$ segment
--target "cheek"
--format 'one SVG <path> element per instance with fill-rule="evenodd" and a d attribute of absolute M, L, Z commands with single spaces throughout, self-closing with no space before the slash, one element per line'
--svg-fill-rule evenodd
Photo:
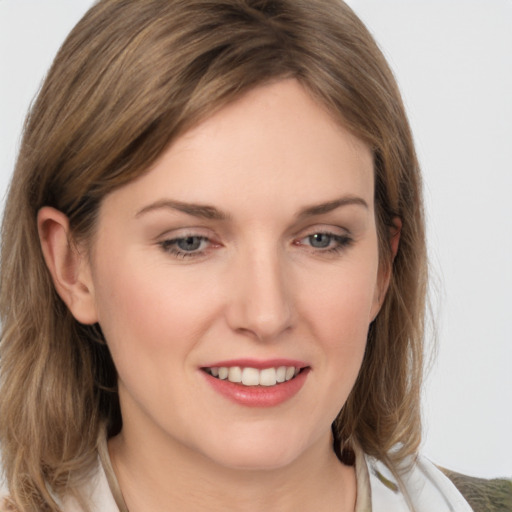
<path fill-rule="evenodd" d="M 341 383 L 340 389 L 346 395 L 346 388 L 351 388 L 358 374 L 365 350 L 369 325 L 368 314 L 368 294 L 361 294 L 359 290 L 354 290 L 354 293 L 350 293 L 350 288 L 346 288 L 343 294 L 333 294 L 328 304 L 323 300 L 318 306 L 318 317 L 320 321 L 317 325 L 317 339 L 323 340 L 323 347 L 325 355 L 331 361 L 328 366 L 333 374 L 333 381 L 337 387 Z"/>
<path fill-rule="evenodd" d="M 123 411 L 127 414 L 135 414 L 140 408 L 150 415 L 160 409 L 166 421 L 173 416 L 162 404 L 174 403 L 173 409 L 184 399 L 180 390 L 193 388 L 197 383 L 190 381 L 191 355 L 211 323 L 213 305 L 210 299 L 193 279 L 177 275 L 172 266 L 159 264 L 142 266 L 141 258 L 132 258 L 128 255 L 123 259 L 112 258 L 116 266 L 106 265 L 101 269 L 101 285 L 98 290 L 97 299 L 99 322 L 103 331 L 119 376 Z"/>
<path fill-rule="evenodd" d="M 200 337 L 208 323 L 208 313 L 211 309 L 211 302 L 201 288 L 193 279 L 172 272 L 172 267 L 164 265 L 142 265 L 142 258 L 128 257 L 124 259 L 110 259 L 116 262 L 115 267 L 108 265 L 101 266 L 97 279 L 100 284 L 97 288 L 96 299 L 99 321 L 112 353 L 116 365 L 132 366 L 136 364 L 140 368 L 142 362 L 147 359 L 159 365 L 163 361 L 162 357 L 170 351 L 176 355 L 190 348 Z"/>
<path fill-rule="evenodd" d="M 372 313 L 377 295 L 377 265 L 347 265 L 331 273 L 325 274 L 322 280 L 316 278 L 315 291 L 309 284 L 309 292 L 302 296 L 306 298 L 302 307 L 304 311 L 309 311 L 309 316 L 314 324 L 315 328 L 324 332 L 327 338 L 331 340 L 334 346 L 338 346 L 337 340 L 344 340 L 344 345 L 360 344 L 361 339 L 366 340 L 366 334 L 372 319 Z"/>
<path fill-rule="evenodd" d="M 377 264 L 356 264 L 338 268 L 330 275 L 325 276 L 323 282 L 317 280 L 316 285 L 323 285 L 321 293 L 317 287 L 316 293 L 306 293 L 308 299 L 303 301 L 301 309 L 317 342 L 332 395 L 339 401 L 339 408 L 346 399 L 358 375 L 365 351 L 369 326 L 372 320 L 372 313 L 376 294 Z"/>
<path fill-rule="evenodd" d="M 303 311 L 309 311 L 307 318 L 309 330 L 313 337 L 316 348 L 316 367 L 309 377 L 316 383 L 315 389 L 322 389 L 322 392 L 311 398 L 312 407 L 311 412 L 312 417 L 323 417 L 322 426 L 330 425 L 337 416 L 345 403 L 357 379 L 365 353 L 369 323 L 369 311 L 373 296 L 372 282 L 354 279 L 352 273 L 352 278 L 340 279 L 338 286 L 333 286 L 333 280 L 325 292 L 316 294 L 315 300 L 309 300 Z"/>

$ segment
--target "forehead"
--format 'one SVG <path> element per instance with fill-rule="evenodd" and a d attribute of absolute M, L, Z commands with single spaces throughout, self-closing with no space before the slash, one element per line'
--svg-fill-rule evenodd
<path fill-rule="evenodd" d="M 273 203 L 292 210 L 315 201 L 331 200 L 344 194 L 360 195 L 369 205 L 373 205 L 373 157 L 369 148 L 330 116 L 296 80 L 285 80 L 257 88 L 220 110 L 178 138 L 164 153 L 148 173 L 119 190 L 129 196 L 134 209 L 143 203 L 172 195 L 174 199 L 216 205 L 220 202 L 235 208 Z"/>

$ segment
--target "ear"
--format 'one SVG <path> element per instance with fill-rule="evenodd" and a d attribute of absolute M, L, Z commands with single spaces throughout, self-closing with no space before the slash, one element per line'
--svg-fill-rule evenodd
<path fill-rule="evenodd" d="M 97 316 L 94 298 L 90 266 L 87 256 L 80 253 L 79 249 L 72 241 L 68 218 L 62 212 L 50 207 L 44 207 L 39 210 L 37 219 L 39 236 L 44 258 L 53 280 L 54 285 L 58 294 L 65 303 L 77 321 L 84 324 L 93 324 L 97 322 Z"/>
<path fill-rule="evenodd" d="M 393 268 L 393 263 L 398 251 L 402 226 L 402 222 L 399 217 L 395 217 L 392 222 L 393 226 L 389 230 L 389 243 L 391 254 L 390 253 L 391 258 L 389 262 L 384 264 L 380 264 L 379 267 L 377 283 L 371 315 L 371 321 L 375 320 L 376 317 L 380 310 L 383 303 L 390 284 Z"/>

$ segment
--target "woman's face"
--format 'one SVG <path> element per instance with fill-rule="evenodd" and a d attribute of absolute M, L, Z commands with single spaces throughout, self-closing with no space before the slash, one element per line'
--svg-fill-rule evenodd
<path fill-rule="evenodd" d="M 107 196 L 102 205 L 92 251 L 89 286 L 97 316 L 118 371 L 124 435 L 151 444 L 180 448 L 232 468 L 273 468 L 287 465 L 330 440 L 330 426 L 352 389 L 363 358 L 368 328 L 378 311 L 386 280 L 380 277 L 373 196 L 373 170 L 371 150 L 328 117 L 296 81 L 288 80 L 256 89 L 177 139 L 147 174 Z"/>

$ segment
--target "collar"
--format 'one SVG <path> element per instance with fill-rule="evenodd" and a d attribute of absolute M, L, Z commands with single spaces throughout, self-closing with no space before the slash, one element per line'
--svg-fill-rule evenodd
<path fill-rule="evenodd" d="M 354 450 L 356 455 L 355 466 L 357 485 L 356 512 L 410 512 L 407 495 L 416 512 L 430 512 L 434 510 L 438 512 L 473 512 L 471 508 L 449 479 L 430 461 L 426 457 L 418 456 L 413 463 L 405 464 L 400 472 L 401 484 L 384 464 L 375 458 L 365 454 L 360 447 L 355 446 Z M 87 489 L 84 495 L 91 501 L 91 512 L 119 512 L 108 483 L 107 477 L 100 461 L 98 459 L 98 468 L 87 485 Z M 73 500 L 66 500 L 63 504 L 63 512 L 82 512 L 81 507 Z"/>
<path fill-rule="evenodd" d="M 409 512 L 413 510 L 417 512 L 430 512 L 434 510 L 438 512 L 474 512 L 464 498 L 449 479 L 428 459 L 420 455 L 414 458 L 409 458 L 399 469 L 400 483 L 385 464 L 373 457 L 364 454 L 360 448 L 355 447 L 356 461 L 357 491 L 356 512 Z"/>

